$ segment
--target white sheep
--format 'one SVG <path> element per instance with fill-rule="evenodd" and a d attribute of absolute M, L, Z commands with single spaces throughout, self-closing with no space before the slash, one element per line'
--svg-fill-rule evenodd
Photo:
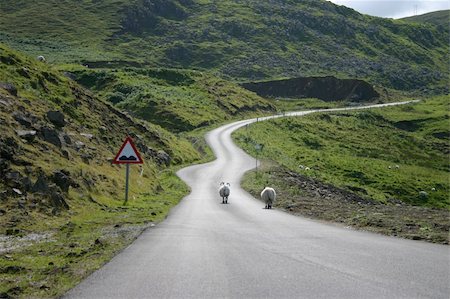
<path fill-rule="evenodd" d="M 266 205 L 265 208 L 267 209 L 271 209 L 276 199 L 276 193 L 274 189 L 270 187 L 265 187 L 263 191 L 261 193 L 261 197 L 262 201 L 264 201 Z"/>
<path fill-rule="evenodd" d="M 41 62 L 46 62 L 46 60 L 44 56 L 40 55 L 38 57 L 37 55 L 37 60 Z"/>
<path fill-rule="evenodd" d="M 223 204 L 227 204 L 228 202 L 228 198 L 230 194 L 230 183 L 226 183 L 226 184 L 223 182 L 220 183 L 219 191 L 219 194 L 222 198 L 222 202 Z"/>

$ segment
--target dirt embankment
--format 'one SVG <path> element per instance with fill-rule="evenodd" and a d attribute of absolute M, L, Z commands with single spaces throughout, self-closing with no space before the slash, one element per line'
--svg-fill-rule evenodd
<path fill-rule="evenodd" d="M 299 98 L 317 98 L 326 101 L 332 101 L 347 100 L 355 102 L 361 102 L 372 101 L 377 99 L 381 96 L 370 84 L 364 81 L 355 79 L 339 79 L 331 76 L 325 77 L 304 77 L 282 80 L 262 82 L 253 82 L 240 84 L 245 88 L 258 94 L 259 96 L 266 97 Z"/>
<path fill-rule="evenodd" d="M 274 207 L 292 214 L 338 223 L 358 229 L 415 240 L 422 240 L 435 243 L 449 244 L 449 231 L 450 227 L 449 212 L 443 209 L 438 209 L 408 205 L 400 201 L 383 203 L 364 198 L 351 191 L 345 190 L 278 167 L 270 167 L 270 180 L 277 191 L 277 201 Z M 247 190 L 258 198 L 259 190 Z"/>

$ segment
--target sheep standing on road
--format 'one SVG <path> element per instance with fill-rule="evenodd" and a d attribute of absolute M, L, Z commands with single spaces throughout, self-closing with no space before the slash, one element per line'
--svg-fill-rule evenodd
<path fill-rule="evenodd" d="M 221 182 L 219 189 L 219 194 L 222 198 L 222 202 L 223 204 L 227 204 L 228 202 L 228 198 L 230 194 L 230 184 L 228 183 Z"/>
<path fill-rule="evenodd" d="M 276 193 L 274 189 L 270 187 L 265 187 L 265 188 L 261 193 L 261 198 L 265 203 L 266 204 L 265 209 L 271 209 L 276 199 Z"/>

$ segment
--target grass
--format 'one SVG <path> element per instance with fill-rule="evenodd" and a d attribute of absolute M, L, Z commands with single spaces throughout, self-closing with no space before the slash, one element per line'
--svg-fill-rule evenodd
<path fill-rule="evenodd" d="M 53 298 L 62 294 L 78 283 L 89 274 L 100 267 L 110 259 L 119 251 L 133 241 L 143 230 L 163 220 L 167 215 L 171 207 L 177 204 L 182 197 L 188 193 L 188 188 L 170 171 L 162 173 L 157 178 L 161 183 L 159 192 L 149 192 L 143 185 L 149 181 L 140 179 L 137 169 L 132 169 L 130 201 L 125 207 L 120 200 L 114 200 L 103 195 L 94 196 L 89 200 L 76 192 L 71 193 L 71 210 L 57 217 L 51 216 L 46 216 L 33 212 L 31 216 L 41 220 L 31 227 L 24 223 L 22 227 L 17 227 L 28 235 L 32 233 L 49 233 L 48 237 L 39 242 L 30 242 L 22 243 L 20 248 L 1 255 L 0 262 L 1 278 L 0 293 L 22 298 L 36 297 L 43 298 Z M 11 237 L 9 241 L 13 244 L 19 239 Z"/>
<path fill-rule="evenodd" d="M 248 133 L 242 130 L 235 133 L 234 137 L 238 144 L 254 155 L 253 144 L 257 143 L 265 145 L 261 155 L 292 171 L 357 193 L 361 196 L 385 203 L 397 200 L 414 205 L 449 209 L 450 204 L 448 179 L 449 165 L 446 150 L 448 146 L 448 98 L 444 96 L 427 100 L 418 104 L 366 111 L 319 114 L 298 118 L 277 119 L 250 126 Z M 300 165 L 311 168 L 310 171 L 301 170 Z M 420 191 L 426 192 L 427 196 L 420 195 Z"/>
<path fill-rule="evenodd" d="M 362 15 L 352 10 L 324 1 L 288 2 L 284 1 L 249 1 L 245 4 L 234 1 L 185 1 L 171 0 L 158 2 L 159 9 L 154 9 L 151 2 L 138 0 L 134 1 L 113 0 L 97 1 L 22 1 L 4 0 L 0 5 L 0 41 L 21 49 L 34 56 L 43 54 L 53 63 L 111 61 L 119 65 L 136 62 L 153 67 L 195 69 L 216 72 L 222 77 L 238 80 L 273 79 L 284 77 L 334 75 L 340 78 L 360 78 L 381 86 L 403 90 L 419 90 L 423 93 L 431 92 L 442 93 L 446 91 L 448 72 L 446 65 L 448 54 L 448 28 L 424 24 L 378 18 Z"/>
<path fill-rule="evenodd" d="M 234 133 L 233 139 L 249 153 L 255 157 L 255 144 L 263 144 L 263 151 L 257 154 L 262 164 L 257 173 L 250 171 L 244 177 L 241 186 L 257 198 L 263 187 L 269 185 L 276 189 L 278 195 L 275 207 L 295 215 L 328 221 L 355 228 L 387 235 L 449 245 L 449 188 L 449 162 L 448 157 L 449 127 L 448 96 L 425 99 L 418 103 L 395 107 L 374 109 L 363 111 L 313 114 L 299 118 L 283 118 L 250 125 L 248 131 L 242 129 Z"/>
<path fill-rule="evenodd" d="M 93 91 L 101 98 L 114 104 L 121 109 L 128 111 L 137 117 L 160 125 L 174 132 L 189 131 L 193 129 L 244 117 L 249 117 L 264 113 L 275 111 L 275 106 L 268 101 L 234 84 L 205 73 L 170 69 L 138 69 L 134 68 L 118 69 L 88 69 L 73 67 L 71 71 L 75 76 L 77 81 Z"/>
<path fill-rule="evenodd" d="M 1 161 L 0 177 L 0 229 L 2 248 L 0 259 L 0 297 L 41 298 L 60 296 L 87 275 L 102 265 L 133 240 L 145 228 L 164 219 L 172 208 L 190 191 L 174 174 L 176 169 L 202 159 L 202 153 L 197 152 L 188 140 L 175 135 L 156 125 L 134 119 L 95 97 L 67 78 L 50 65 L 38 62 L 0 44 L 0 82 L 8 82 L 17 88 L 17 97 L 1 87 L 0 92 Z M 132 136 L 145 162 L 142 166 L 131 166 L 130 193 L 128 205 L 123 205 L 125 178 L 124 167 L 112 165 L 109 161 L 113 157 L 127 135 Z M 39 176 L 43 176 L 50 187 L 53 182 L 53 173 L 58 170 L 64 170 L 73 182 L 67 193 L 54 186 L 41 193 L 32 191 L 24 184 L 8 179 L 8 174 L 15 173 L 34 184 Z M 43 127 L 54 129 L 66 140 L 61 148 L 45 141 L 40 133 Z M 50 110 L 59 110 L 64 113 L 67 124 L 62 128 L 54 128 L 45 114 Z M 33 140 L 25 140 L 18 137 L 16 130 L 37 130 L 38 134 Z M 163 151 L 171 157 L 170 168 L 158 161 L 155 155 L 159 151 Z M 52 200 L 52 192 L 60 194 L 70 209 L 58 207 Z M 32 120 L 29 125 L 19 123 L 14 117 L 17 113 Z M 86 137 L 85 133 L 92 134 L 92 138 Z M 80 141 L 83 146 L 76 148 Z M 20 190 L 20 195 L 13 188 Z"/>

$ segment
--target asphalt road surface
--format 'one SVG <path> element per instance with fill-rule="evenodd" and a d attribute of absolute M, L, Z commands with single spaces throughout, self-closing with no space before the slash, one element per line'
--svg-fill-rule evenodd
<path fill-rule="evenodd" d="M 388 237 L 354 230 L 290 215 L 277 210 L 265 210 L 262 202 L 254 198 L 239 187 L 240 178 L 244 172 L 255 167 L 255 160 L 247 155 L 233 144 L 230 134 L 238 128 L 256 120 L 247 120 L 223 126 L 209 133 L 206 138 L 218 158 L 210 163 L 188 167 L 178 172 L 179 176 L 189 184 L 192 191 L 170 214 L 164 222 L 146 231 L 130 246 L 68 293 L 65 298 L 449 298 L 450 251 L 448 246 Z M 220 181 L 231 182 L 231 194 L 227 205 L 222 204 L 217 191 Z"/>

